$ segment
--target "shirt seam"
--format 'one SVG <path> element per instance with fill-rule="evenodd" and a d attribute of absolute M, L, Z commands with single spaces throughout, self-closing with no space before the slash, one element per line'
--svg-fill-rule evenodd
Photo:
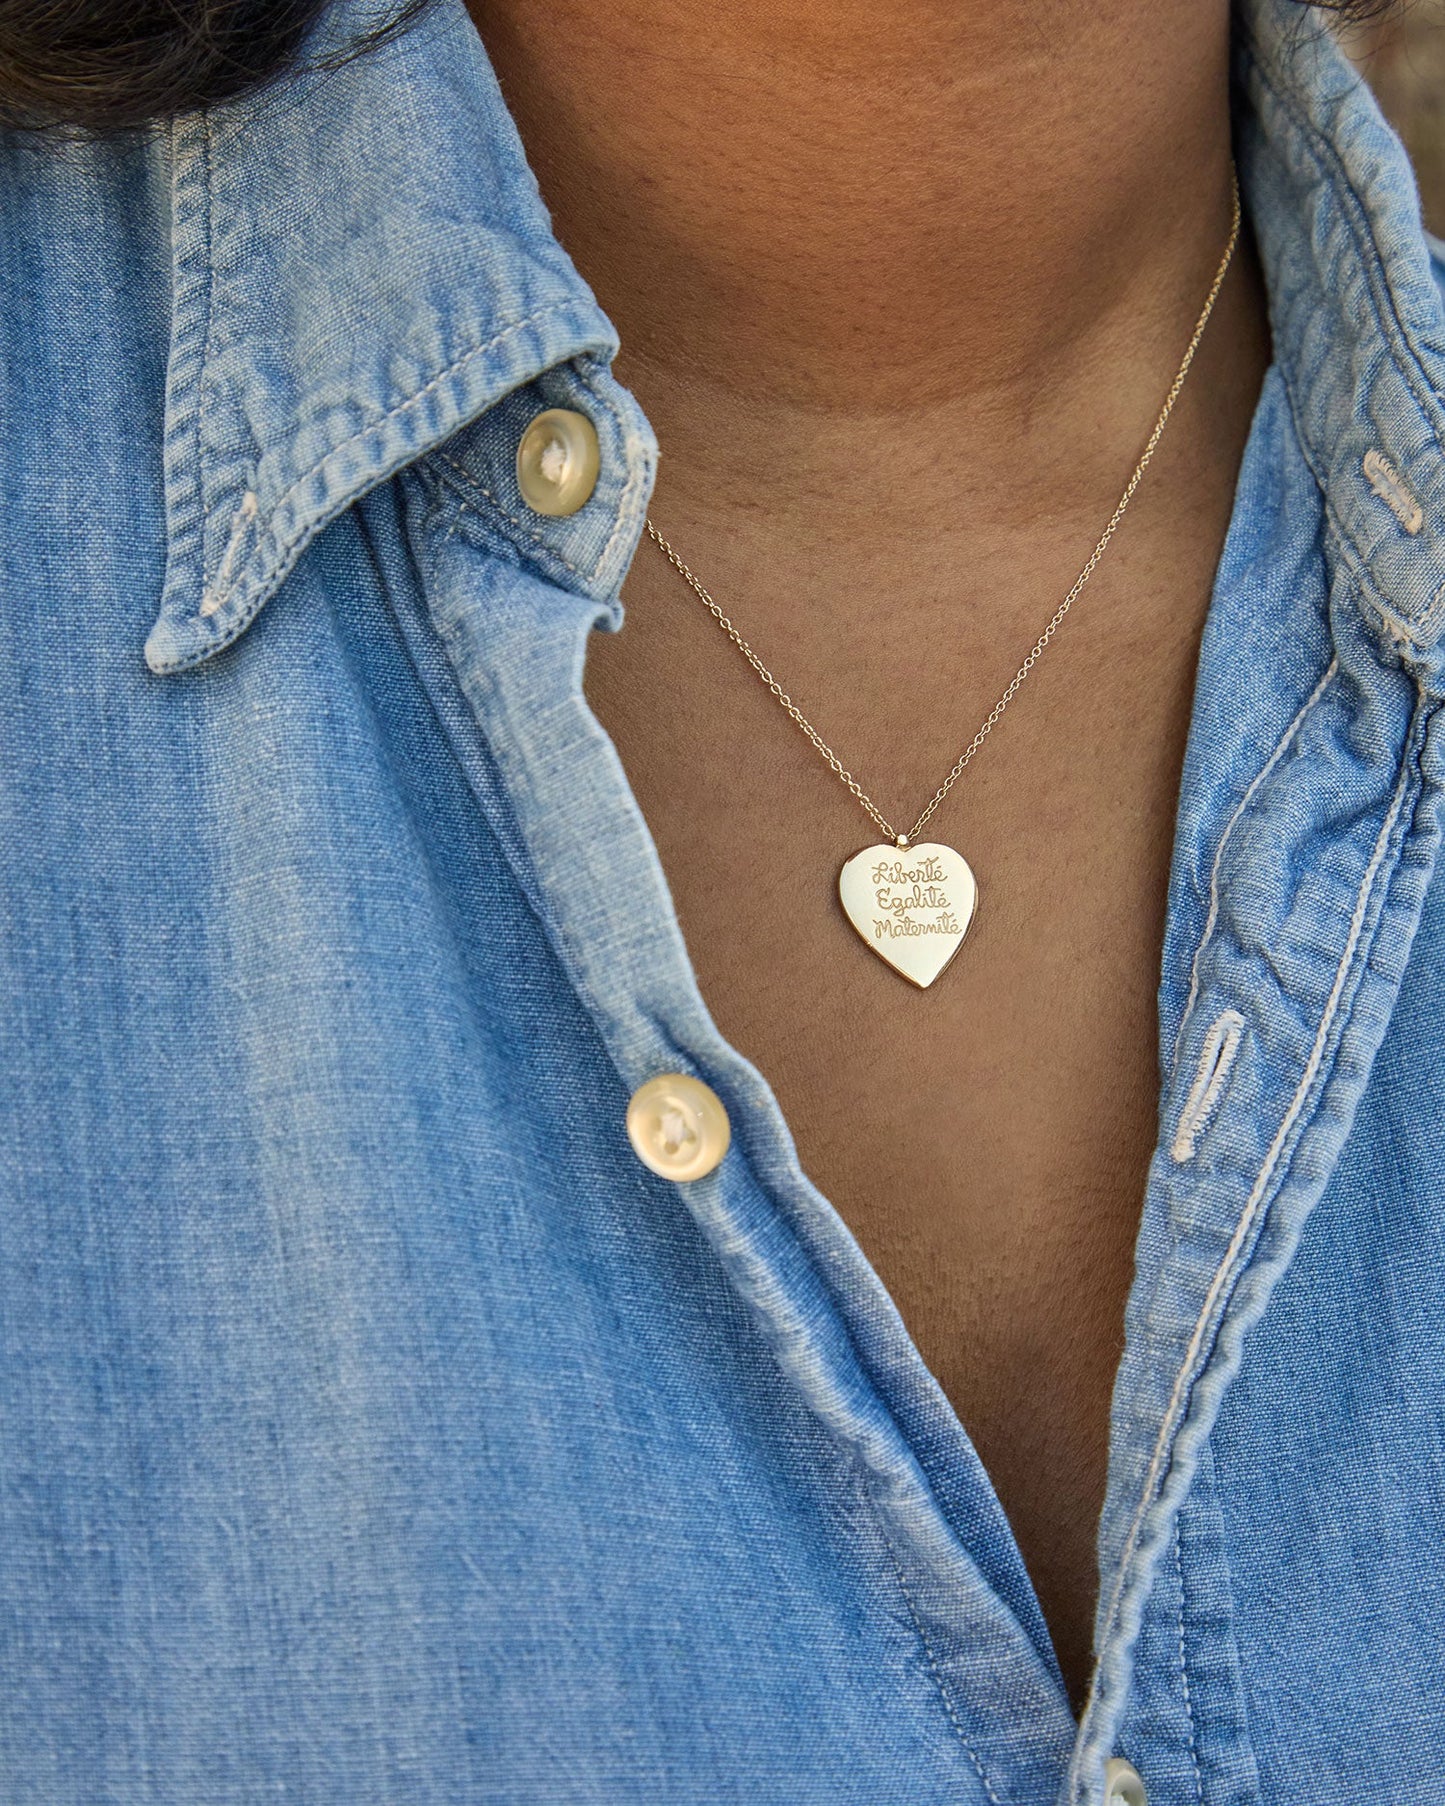
<path fill-rule="evenodd" d="M 1178 1585 L 1177 1640 L 1180 1678 L 1188 1729 L 1188 1748 L 1194 1781 L 1194 1790 L 1197 1806 L 1204 1806 L 1203 1783 L 1198 1744 L 1198 1734 L 1188 1673 L 1185 1627 L 1185 1587 L 1181 1545 L 1182 1541 L 1181 1514 L 1175 1520 L 1173 1541 L 1174 1545 L 1175 1568 Z"/>
<path fill-rule="evenodd" d="M 932 1644 L 908 1584 L 883 1513 L 878 1510 L 866 1477 L 868 1471 L 865 1465 L 864 1490 L 879 1526 L 899 1586 L 924 1653 L 928 1668 L 946 1715 L 958 1741 L 967 1755 L 992 1806 L 1003 1806 L 978 1753 L 966 1734 L 944 1678 Z"/>
<path fill-rule="evenodd" d="M 268 519 L 273 520 L 313 478 L 319 474 L 330 460 L 347 451 L 371 434 L 391 425 L 398 417 L 460 372 L 476 358 L 495 349 L 506 340 L 552 314 L 573 308 L 577 303 L 571 297 L 536 310 L 474 345 L 367 425 L 328 450 L 289 484 L 268 511 Z M 273 530 L 267 538 L 277 538 Z"/>
<path fill-rule="evenodd" d="M 1359 589 L 1362 607 L 1377 620 L 1392 643 L 1423 651 L 1420 630 L 1435 616 L 1445 598 L 1444 580 L 1421 616 L 1413 624 L 1390 605 L 1373 576 L 1369 564 L 1336 506 L 1326 475 L 1316 459 L 1304 427 L 1299 403 L 1289 372 L 1281 368 L 1281 376 L 1298 446 L 1321 496 L 1329 547 L 1335 552 Z"/>
<path fill-rule="evenodd" d="M 481 721 L 467 693 L 449 637 L 425 601 L 429 586 L 422 582 L 423 607 L 412 610 L 409 621 L 388 590 L 385 604 L 396 623 L 405 655 L 438 729 L 450 748 L 481 817 L 495 835 L 503 855 L 542 930 L 549 939 L 560 938 L 557 926 L 544 904 L 540 877 L 524 848 L 522 828 Z M 468 725 L 467 744 L 458 744 L 459 735 L 434 696 L 432 679 L 419 657 L 412 634 L 430 631 L 454 690 L 460 716 Z M 474 759 L 494 773 L 494 788 L 490 792 L 471 768 Z M 510 833 L 499 833 L 493 819 L 494 811 L 505 814 Z M 436 572 L 435 549 L 428 544 L 424 552 L 434 580 Z M 455 536 L 461 521 L 456 519 L 448 525 L 442 543 Z"/>
<path fill-rule="evenodd" d="M 590 573 L 594 581 L 611 559 L 628 517 L 633 492 L 645 473 L 645 467 L 636 467 L 636 460 L 623 460 L 628 475 L 615 514 L 613 528 Z M 577 360 L 575 369 L 578 380 L 611 417 L 620 443 L 625 446 L 627 442 L 627 427 L 620 410 L 598 385 L 589 366 L 594 360 Z"/>
<path fill-rule="evenodd" d="M 429 462 L 446 468 L 438 470 L 438 477 L 453 493 L 460 507 L 480 519 L 486 520 L 487 511 L 477 506 L 473 498 L 478 495 L 489 504 L 492 511 L 528 537 L 538 548 L 575 576 L 585 580 L 587 573 L 548 544 L 543 535 L 509 512 L 498 497 L 441 446 L 432 452 Z"/>
<path fill-rule="evenodd" d="M 1338 656 L 1332 658 L 1309 695 L 1288 724 L 1268 759 L 1247 787 L 1226 824 L 1218 842 L 1211 865 L 1208 914 L 1204 928 L 1192 959 L 1190 988 L 1174 1044 L 1172 1067 L 1176 1070 L 1184 1037 L 1200 994 L 1200 971 L 1202 960 L 1217 926 L 1220 899 L 1219 882 L 1223 856 L 1235 829 L 1260 789 L 1279 763 L 1307 717 L 1325 693 L 1338 671 Z"/>

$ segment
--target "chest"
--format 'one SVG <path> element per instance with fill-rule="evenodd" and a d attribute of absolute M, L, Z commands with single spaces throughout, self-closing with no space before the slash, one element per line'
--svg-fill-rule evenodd
<path fill-rule="evenodd" d="M 913 1338 L 971 1435 L 1017 1534 L 1073 1691 L 1084 1683 L 1095 1589 L 1094 1541 L 1106 1470 L 1110 1400 L 1158 1102 L 1155 1000 L 1174 813 L 1205 583 L 1165 631 L 1120 638 L 1106 619 L 1079 634 L 1069 657 L 1031 675 L 1028 696 L 962 777 L 927 830 L 969 859 L 980 901 L 963 946 L 933 987 L 920 991 L 887 967 L 845 920 L 836 889 L 841 862 L 880 835 L 695 601 L 667 590 L 667 567 L 637 575 L 621 635 L 594 637 L 586 678 L 589 701 L 612 736 L 653 834 L 703 995 L 724 1035 L 763 1071 L 789 1121 L 804 1169 L 840 1212 L 887 1286 Z M 921 805 L 970 733 L 967 674 L 914 688 L 889 683 L 881 645 L 871 664 L 850 651 L 841 700 L 868 698 L 888 721 L 858 722 L 875 771 Z"/>
<path fill-rule="evenodd" d="M 883 836 L 704 612 L 663 566 L 632 573 L 623 632 L 592 637 L 585 677 L 588 700 L 612 738 L 651 831 L 703 995 L 721 1030 L 773 1084 L 808 1171 L 857 1232 L 946 1381 L 962 1371 L 950 1341 L 996 1316 L 995 1298 L 1036 1299 L 1065 1247 L 1086 1260 L 1114 1217 L 1132 1231 L 1158 1110 L 1156 996 L 1173 825 L 1207 583 L 1175 609 L 1168 633 L 1146 618 L 1129 638 L 1108 618 L 1080 624 L 1066 656 L 1042 665 L 930 820 L 925 836 L 958 849 L 978 880 L 978 907 L 956 956 L 926 991 L 906 982 L 849 923 L 837 893 L 840 866 Z M 890 819 L 907 828 L 992 700 L 990 673 L 959 666 L 918 683 L 898 680 L 884 644 L 837 655 L 811 717 L 823 724 Z"/>

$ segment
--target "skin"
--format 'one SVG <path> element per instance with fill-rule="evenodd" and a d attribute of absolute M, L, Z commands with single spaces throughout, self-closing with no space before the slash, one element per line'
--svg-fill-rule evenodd
<path fill-rule="evenodd" d="M 1229 123 L 1224 0 L 663 0 L 613 7 L 587 0 L 475 0 L 474 12 L 561 239 L 620 331 L 619 377 L 638 395 L 663 448 L 651 513 L 891 819 L 910 825 L 1079 572 L 1120 495 L 1182 354 L 1227 238 Z M 1159 1095 L 1156 1005 L 1168 864 L 1199 637 L 1270 343 L 1260 273 L 1246 232 L 1173 421 L 1121 528 L 1063 630 L 929 830 L 970 858 L 983 899 L 968 942 L 935 988 L 919 993 L 879 963 L 840 917 L 834 885 L 841 861 L 879 836 L 658 553 L 644 540 L 626 583 L 624 631 L 594 637 L 584 681 L 655 837 L 703 993 L 721 1030 L 771 1081 L 805 1167 L 854 1232 L 978 1450 L 1016 1533 L 1077 1709 L 1089 1674 L 1111 1397 Z"/>

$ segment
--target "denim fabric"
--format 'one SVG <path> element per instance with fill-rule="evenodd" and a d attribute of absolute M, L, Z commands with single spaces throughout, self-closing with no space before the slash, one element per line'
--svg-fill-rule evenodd
<path fill-rule="evenodd" d="M 0 1801 L 5 1806 L 570 1806 L 1098 1806 L 1107 1756 L 1129 1757 L 1157 1806 L 1438 1806 L 1445 1797 L 1445 904 L 1436 866 L 1445 680 L 1445 307 L 1403 152 L 1318 23 L 1287 0 L 1253 0 L 1238 22 L 1237 152 L 1269 287 L 1275 341 L 1207 623 L 1180 803 L 1160 992 L 1161 1109 L 1114 1402 L 1093 1691 L 1076 1724 L 1017 1544 L 971 1444 L 842 1219 L 806 1179 L 766 1081 L 719 1036 L 699 997 L 648 831 L 580 685 L 590 632 L 614 627 L 656 468 L 652 429 L 610 371 L 616 335 L 558 243 L 461 0 L 440 0 L 413 31 L 369 57 L 120 144 L 0 136 L 0 473 Z M 734 1142 L 715 1174 L 676 1186 L 640 1166 L 622 1130 L 628 1094 L 648 1076 L 700 1074 L 725 1101 Z M 602 444 L 598 490 L 573 517 L 532 515 L 515 486 L 518 434 L 548 404 L 586 411 Z M 322 29 L 347 34 L 361 9 L 343 0 Z"/>

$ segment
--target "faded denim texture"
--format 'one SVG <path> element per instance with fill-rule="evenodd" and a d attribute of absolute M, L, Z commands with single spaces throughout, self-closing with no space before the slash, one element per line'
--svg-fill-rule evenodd
<path fill-rule="evenodd" d="M 1205 635 L 1180 807 L 1161 984 L 1161 1111 L 1115 1396 L 1094 1689 L 1076 1725 L 1015 1540 L 971 1445 L 845 1225 L 802 1174 L 773 1095 L 705 1013 L 644 822 L 580 688 L 589 632 L 614 626 L 656 468 L 651 428 L 609 369 L 616 335 L 556 240 L 461 0 L 441 0 L 416 30 L 371 57 L 118 146 L 0 137 L 0 472 L 0 1801 L 6 1806 L 718 1806 L 1096 1806 L 1108 1755 L 1134 1762 L 1155 1806 L 1439 1806 L 1445 1798 L 1445 903 L 1437 862 L 1445 608 L 1445 310 L 1403 152 L 1318 23 L 1286 0 L 1254 0 L 1239 26 L 1237 136 L 1245 199 L 1266 263 L 1275 338 Z M 734 1143 L 713 1176 L 678 1187 L 641 1168 L 622 1132 L 630 1090 L 669 1069 L 699 1073 L 727 1103 Z M 598 491 L 574 517 L 529 514 L 512 469 L 520 429 L 546 404 L 589 413 L 602 440 Z"/>

